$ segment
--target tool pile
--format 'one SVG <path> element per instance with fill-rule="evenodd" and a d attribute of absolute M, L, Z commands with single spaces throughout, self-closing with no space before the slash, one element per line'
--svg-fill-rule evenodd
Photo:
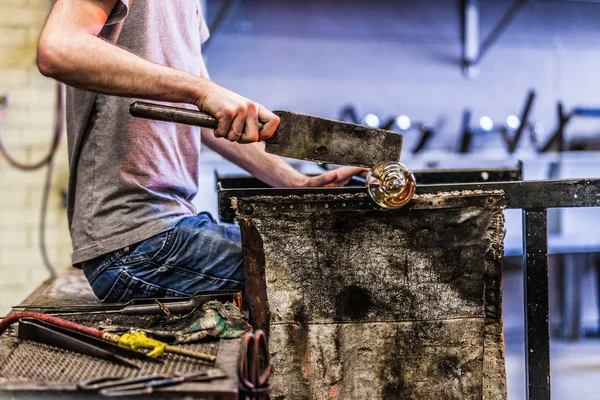
<path fill-rule="evenodd" d="M 185 382 L 211 381 L 228 377 L 224 371 L 214 366 L 219 338 L 238 338 L 251 329 L 238 309 L 241 297 L 240 293 L 210 293 L 185 298 L 136 300 L 123 304 L 86 304 L 57 307 L 52 306 L 32 305 L 21 307 L 0 321 L 0 335 L 10 326 L 18 322 L 19 347 L 36 346 L 40 358 L 44 358 L 47 353 L 56 357 L 56 364 L 65 363 L 64 358 L 68 356 L 66 364 L 80 365 L 74 370 L 67 368 L 71 374 L 66 380 L 77 384 L 78 390 L 95 391 L 104 396 L 128 396 L 152 393 L 158 388 Z M 6 367 L 16 363 L 23 371 L 23 362 L 13 360 L 20 357 L 15 350 L 5 365 L 0 367 L 0 377 L 6 377 Z M 209 351 L 197 351 L 200 346 Z M 109 365 L 118 365 L 117 370 Z M 28 377 L 17 376 L 22 380 Z"/>

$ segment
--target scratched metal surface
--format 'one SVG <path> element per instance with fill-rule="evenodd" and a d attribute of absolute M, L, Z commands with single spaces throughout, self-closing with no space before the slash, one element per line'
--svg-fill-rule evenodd
<path fill-rule="evenodd" d="M 314 207 L 311 213 L 290 211 L 265 213 L 249 213 L 239 208 L 237 216 L 244 234 L 247 264 L 247 292 L 256 297 L 247 300 L 256 321 L 269 331 L 273 366 L 272 381 L 275 399 L 424 399 L 506 399 L 505 363 L 501 316 L 501 282 L 503 222 L 502 206 L 491 205 L 444 209 L 381 211 L 344 210 L 332 207 Z M 266 195 L 259 206 L 261 210 L 269 203 Z M 304 199 L 307 205 L 321 199 Z M 297 205 L 302 205 L 303 198 L 297 198 Z"/>

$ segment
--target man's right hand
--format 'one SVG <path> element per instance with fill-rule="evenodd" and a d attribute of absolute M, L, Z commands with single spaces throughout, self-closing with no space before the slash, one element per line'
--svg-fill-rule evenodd
<path fill-rule="evenodd" d="M 218 120 L 218 128 L 214 130 L 214 135 L 219 138 L 224 138 L 232 142 L 245 143 L 249 143 L 263 141 L 272 136 L 279 123 L 279 117 L 261 105 L 243 97 L 220 86 L 211 81 L 209 89 L 196 103 L 199 109 L 212 115 Z M 262 129 L 259 128 L 259 120 L 263 125 Z"/>

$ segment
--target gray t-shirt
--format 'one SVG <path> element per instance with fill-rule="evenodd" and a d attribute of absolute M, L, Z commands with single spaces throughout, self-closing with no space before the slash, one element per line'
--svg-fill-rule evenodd
<path fill-rule="evenodd" d="M 141 241 L 171 228 L 182 218 L 196 213 L 191 201 L 198 191 L 198 167 L 200 148 L 200 128 L 170 123 L 134 118 L 129 115 L 129 104 L 137 99 L 97 94 L 73 88 L 67 88 L 67 129 L 70 170 L 68 197 L 68 215 L 73 247 L 72 263 L 76 264 Z M 147 60 L 198 75 L 201 69 L 201 44 L 208 36 L 208 30 L 202 16 L 198 0 L 130 0 L 119 0 L 99 36 L 106 40 L 113 41 L 121 27 L 116 44 Z"/>

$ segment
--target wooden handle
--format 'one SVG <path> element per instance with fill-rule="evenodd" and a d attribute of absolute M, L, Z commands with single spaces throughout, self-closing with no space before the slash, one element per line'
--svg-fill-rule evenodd
<path fill-rule="evenodd" d="M 216 356 L 200 352 L 188 350 L 180 347 L 168 345 L 164 348 L 166 352 L 178 354 L 186 356 L 203 360 L 212 362 L 216 360 Z"/>
<path fill-rule="evenodd" d="M 216 129 L 218 125 L 217 119 L 210 115 L 204 112 L 175 107 L 143 102 L 135 102 L 130 105 L 130 114 L 135 117 L 143 118 L 162 121 L 173 122 L 202 127 L 213 129 Z"/>
<path fill-rule="evenodd" d="M 218 128 L 218 120 L 209 114 L 204 112 L 177 107 L 167 106 L 152 103 L 142 102 L 135 102 L 130 105 L 130 114 L 135 117 L 171 122 L 179 123 L 213 129 Z M 259 122 L 259 130 L 263 128 L 263 124 Z"/>

